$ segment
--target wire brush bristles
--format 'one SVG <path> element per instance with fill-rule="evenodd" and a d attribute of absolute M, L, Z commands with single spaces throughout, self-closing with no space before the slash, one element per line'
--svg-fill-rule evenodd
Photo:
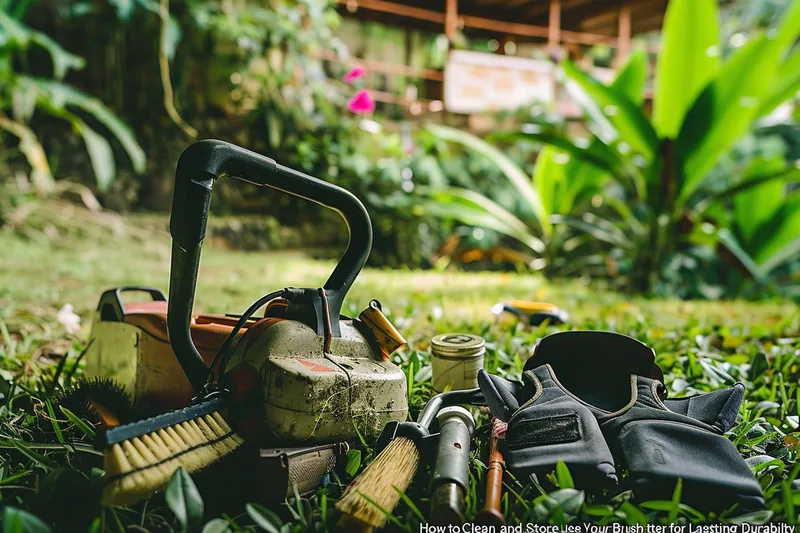
<path fill-rule="evenodd" d="M 404 493 L 413 479 L 419 463 L 420 455 L 416 444 L 411 439 L 399 437 L 393 440 L 349 487 L 336 505 L 337 509 L 366 525 L 374 527 L 382 527 L 388 519 L 387 513 L 392 513 L 399 501 L 402 493 Z"/>
<path fill-rule="evenodd" d="M 112 506 L 118 506 L 131 504 L 161 488 L 168 482 L 180 465 L 191 473 L 197 471 L 215 462 L 231 452 L 243 443 L 243 439 L 234 433 L 217 411 L 182 421 L 112 443 L 105 449 L 104 464 L 106 483 L 102 497 L 102 504 Z M 121 426 L 131 432 L 130 426 Z M 143 422 L 152 424 L 153 419 Z"/>

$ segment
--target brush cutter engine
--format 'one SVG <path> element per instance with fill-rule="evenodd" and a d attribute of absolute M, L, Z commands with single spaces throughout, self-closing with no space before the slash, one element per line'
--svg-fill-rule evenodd
<path fill-rule="evenodd" d="M 373 244 L 370 218 L 358 198 L 341 188 L 281 166 L 265 157 L 221 141 L 201 141 L 186 149 L 178 163 L 170 226 L 173 239 L 169 300 L 157 289 L 129 287 L 104 292 L 93 323 L 86 372 L 90 376 L 113 377 L 145 412 L 158 413 L 221 395 L 227 398 L 232 427 L 245 437 L 258 436 L 262 441 L 289 440 L 340 441 L 377 433 L 387 422 L 405 420 L 408 412 L 405 374 L 388 360 L 391 353 L 406 342 L 381 312 L 380 304 L 374 300 L 356 320 L 340 315 L 343 299 L 365 262 Z M 261 298 L 242 315 L 192 314 L 202 241 L 204 237 L 213 184 L 221 176 L 230 176 L 300 197 L 340 212 L 350 231 L 349 246 L 323 288 L 285 288 Z M 122 292 L 145 291 L 151 301 L 123 304 Z M 266 305 L 262 318 L 254 314 Z"/>

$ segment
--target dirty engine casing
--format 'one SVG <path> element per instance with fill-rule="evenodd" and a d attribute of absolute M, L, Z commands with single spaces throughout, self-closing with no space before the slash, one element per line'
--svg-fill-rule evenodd
<path fill-rule="evenodd" d="M 254 324 L 239 344 L 228 369 L 244 364 L 259 372 L 263 385 L 264 421 L 271 432 L 280 437 L 295 440 L 327 440 L 335 438 L 355 438 L 359 434 L 375 434 L 388 422 L 405 420 L 408 410 L 405 374 L 398 367 L 376 355 L 371 344 L 353 325 L 351 320 L 340 321 L 341 336 L 331 339 L 330 353 L 324 352 L 324 339 L 305 323 L 289 320 L 262 319 L 267 329 L 261 333 L 261 323 Z"/>

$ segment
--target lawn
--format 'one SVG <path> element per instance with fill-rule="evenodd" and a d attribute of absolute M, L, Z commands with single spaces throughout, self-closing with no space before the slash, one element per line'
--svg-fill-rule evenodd
<path fill-rule="evenodd" d="M 720 516 L 704 515 L 675 501 L 629 503 L 630 493 L 587 495 L 570 488 L 564 478 L 554 494 L 542 495 L 536 482 L 506 478 L 507 515 L 512 521 L 626 523 L 656 521 L 781 520 L 795 523 L 800 495 L 794 488 L 800 464 L 796 462 L 800 364 L 800 312 L 793 302 L 693 302 L 631 298 L 580 281 L 554 282 L 526 274 L 365 270 L 356 282 L 345 306 L 348 313 L 354 314 L 376 297 L 411 344 L 397 358 L 412 375 L 412 405 L 419 406 L 427 396 L 428 341 L 434 333 L 464 331 L 485 335 L 488 343 L 487 368 L 516 378 L 537 339 L 559 328 L 548 326 L 534 330 L 493 325 L 489 310 L 493 304 L 509 298 L 542 299 L 559 304 L 571 313 L 574 328 L 615 330 L 635 337 L 655 348 L 672 397 L 711 390 L 742 381 L 748 390 L 738 423 L 729 435 L 756 472 L 768 499 L 768 510 L 743 517 L 734 508 Z M 51 405 L 46 400 L 80 372 L 79 356 L 89 333 L 91 313 L 102 290 L 121 285 L 149 285 L 167 290 L 169 265 L 169 235 L 77 211 L 65 215 L 62 210 L 44 221 L 33 219 L 23 230 L 0 232 L 0 394 L 0 505 L 29 510 L 55 525 L 56 532 L 80 522 L 79 531 L 165 531 L 182 529 L 161 494 L 131 509 L 100 509 L 95 502 L 100 463 L 75 425 L 62 420 L 63 430 L 58 433 L 46 415 Z M 197 307 L 210 312 L 240 312 L 261 295 L 283 286 L 319 286 L 326 278 L 334 262 L 314 260 L 300 253 L 249 253 L 208 246 L 202 260 Z M 349 476 L 344 473 L 333 485 L 311 497 L 275 509 L 290 531 L 323 531 L 336 521 L 332 501 Z M 257 506 L 236 506 L 219 510 L 206 492 L 206 531 L 260 530 L 254 525 L 278 518 Z M 410 500 L 397 508 L 395 528 L 416 531 L 419 520 L 414 508 L 427 512 L 425 485 L 421 480 L 408 493 Z M 473 454 L 472 471 L 476 481 L 468 499 L 470 517 L 482 506 L 484 448 Z M 59 308 L 70 303 L 82 320 L 82 330 L 70 335 L 56 319 Z M 371 460 L 371 449 L 361 446 L 361 468 Z"/>

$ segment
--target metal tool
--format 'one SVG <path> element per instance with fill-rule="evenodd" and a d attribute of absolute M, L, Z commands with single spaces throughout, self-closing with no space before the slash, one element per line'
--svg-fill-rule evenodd
<path fill-rule="evenodd" d="M 469 483 L 470 440 L 475 428 L 475 422 L 469 411 L 458 405 L 442 409 L 437 416 L 439 427 L 438 443 L 431 484 L 431 505 L 430 522 L 436 525 L 459 524 L 464 523 L 465 498 Z"/>
<path fill-rule="evenodd" d="M 490 448 L 487 468 L 486 487 L 486 496 L 484 508 L 476 516 L 475 522 L 481 525 L 498 527 L 505 524 L 505 519 L 501 509 L 502 489 L 504 468 L 503 467 L 503 456 L 499 449 L 499 433 L 505 429 L 505 424 L 493 416 L 490 440 Z"/>

